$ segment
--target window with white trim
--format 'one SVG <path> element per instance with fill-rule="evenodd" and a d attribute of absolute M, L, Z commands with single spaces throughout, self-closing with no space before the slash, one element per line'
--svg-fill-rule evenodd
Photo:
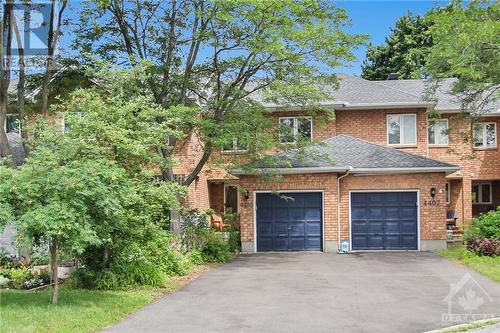
<path fill-rule="evenodd" d="M 312 117 L 279 117 L 279 133 L 280 143 L 296 143 L 300 139 L 307 139 L 312 140 Z"/>
<path fill-rule="evenodd" d="M 20 134 L 20 128 L 21 128 L 19 116 L 16 114 L 8 114 L 6 115 L 5 126 L 5 132 L 7 133 L 14 132 Z"/>
<path fill-rule="evenodd" d="M 496 133 L 496 123 L 476 123 L 473 125 L 474 147 L 477 148 L 492 148 L 497 146 Z"/>
<path fill-rule="evenodd" d="M 473 183 L 472 186 L 472 203 L 475 204 L 491 204 L 492 202 L 492 186 L 491 182 L 485 182 L 483 183 Z"/>
<path fill-rule="evenodd" d="M 247 149 L 244 145 L 240 144 L 236 138 L 231 142 L 222 146 L 222 152 L 243 152 L 247 151 Z"/>
<path fill-rule="evenodd" d="M 387 117 L 387 139 L 389 145 L 415 145 L 417 142 L 416 114 L 388 114 Z"/>
<path fill-rule="evenodd" d="M 437 120 L 429 120 L 428 129 L 428 140 L 429 144 L 434 145 L 448 145 L 448 119 L 441 119 Z"/>
<path fill-rule="evenodd" d="M 445 185 L 446 202 L 448 205 L 451 201 L 451 186 L 450 182 L 446 182 Z"/>

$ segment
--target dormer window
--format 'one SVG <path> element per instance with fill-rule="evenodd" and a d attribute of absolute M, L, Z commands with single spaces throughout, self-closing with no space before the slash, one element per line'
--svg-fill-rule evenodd
<path fill-rule="evenodd" d="M 304 139 L 312 140 L 312 117 L 279 117 L 279 133 L 280 143 L 295 143 L 299 140 Z"/>

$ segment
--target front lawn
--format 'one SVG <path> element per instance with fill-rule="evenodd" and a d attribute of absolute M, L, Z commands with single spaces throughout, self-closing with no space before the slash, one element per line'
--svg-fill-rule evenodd
<path fill-rule="evenodd" d="M 440 254 L 447 259 L 461 263 L 490 278 L 495 281 L 500 282 L 500 256 L 493 257 L 487 256 L 479 256 L 467 250 L 464 246 L 459 246 L 461 247 L 452 248 L 441 251 Z"/>
<path fill-rule="evenodd" d="M 148 289 L 132 291 L 102 291 L 80 290 L 68 290 L 64 287 L 60 294 L 59 304 L 55 305 L 50 304 L 50 290 L 35 292 L 16 290 L 0 290 L 0 312 L 2 332 L 92 332 L 116 322 L 123 318 L 128 314 L 151 302 L 155 294 L 154 289 Z"/>
<path fill-rule="evenodd" d="M 53 333 L 72 333 L 95 332 L 121 320 L 131 313 L 159 297 L 177 290 L 214 267 L 216 265 L 202 265 L 194 267 L 188 275 L 171 277 L 167 288 L 157 289 L 152 288 L 123 291 L 100 291 L 73 289 L 66 285 L 62 285 L 59 296 L 59 301 L 57 305 L 50 304 L 50 289 L 36 292 L 21 290 L 0 290 L 0 332 L 19 333 L 29 333 L 33 332 L 40 333 L 48 332 Z"/>

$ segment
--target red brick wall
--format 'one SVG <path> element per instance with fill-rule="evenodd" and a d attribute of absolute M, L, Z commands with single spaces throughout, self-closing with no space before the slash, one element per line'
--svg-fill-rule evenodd
<path fill-rule="evenodd" d="M 446 240 L 446 229 L 445 178 L 444 173 L 424 173 L 426 174 L 390 175 L 349 176 L 341 180 L 340 202 L 341 206 L 341 239 L 349 239 L 349 190 L 383 190 L 416 189 L 420 190 L 420 214 L 421 236 L 422 240 Z M 337 178 L 335 174 L 306 174 L 304 175 L 285 175 L 281 182 L 264 182 L 253 176 L 244 176 L 240 178 L 240 186 L 250 191 L 250 198 L 246 203 L 242 201 L 240 209 L 241 217 L 241 236 L 243 242 L 249 242 L 254 240 L 254 229 L 253 192 L 260 190 L 324 190 L 324 218 L 325 240 L 337 240 L 337 192 L 336 188 Z M 424 205 L 423 201 L 430 198 L 430 190 L 433 187 L 437 189 L 436 200 L 441 201 L 439 206 Z"/>
<path fill-rule="evenodd" d="M 391 146 L 399 149 L 403 149 L 408 152 L 422 155 L 426 155 L 427 131 L 426 109 L 421 108 L 419 109 L 398 109 L 376 110 L 336 110 L 336 122 L 337 134 L 344 134 L 360 138 L 372 142 L 384 145 L 388 145 L 387 138 L 387 114 L 396 114 L 413 113 L 417 115 L 417 144 L 409 146 Z"/>
<path fill-rule="evenodd" d="M 420 232 L 422 240 L 442 240 L 446 239 L 446 211 L 445 178 L 444 173 L 420 173 L 421 174 L 385 175 L 349 176 L 341 180 L 341 193 L 340 197 L 341 207 L 341 239 L 348 239 L 350 234 L 349 227 L 349 190 L 390 190 L 415 189 L 420 191 Z M 424 205 L 424 201 L 430 199 L 430 189 L 434 187 L 437 191 L 435 201 L 439 200 L 440 204 L 435 206 L 431 205 Z"/>

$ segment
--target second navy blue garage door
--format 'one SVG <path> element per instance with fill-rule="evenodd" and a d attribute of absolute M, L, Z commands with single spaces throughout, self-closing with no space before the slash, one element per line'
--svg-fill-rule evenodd
<path fill-rule="evenodd" d="M 352 192 L 351 197 L 351 238 L 353 250 L 417 250 L 418 246 L 418 213 L 417 192 Z"/>
<path fill-rule="evenodd" d="M 307 192 L 289 193 L 287 192 L 280 195 L 269 193 L 256 193 L 256 207 L 257 251 L 322 251 L 322 192 Z"/>

